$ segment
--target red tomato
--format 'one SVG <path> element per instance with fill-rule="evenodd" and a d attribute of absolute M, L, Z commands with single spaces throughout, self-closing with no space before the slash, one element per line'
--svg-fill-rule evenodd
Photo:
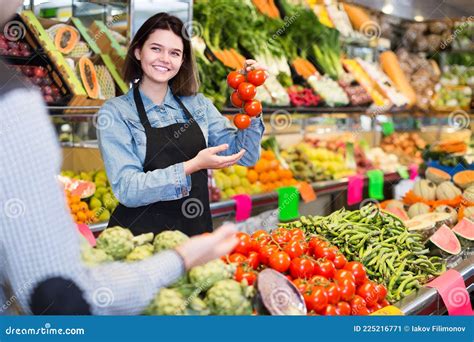
<path fill-rule="evenodd" d="M 315 252 L 314 254 L 316 258 L 324 258 L 328 260 L 334 260 L 336 254 L 334 249 L 331 247 L 324 246 L 321 244 L 320 244 L 315 248 Z"/>
<path fill-rule="evenodd" d="M 345 257 L 342 253 L 337 253 L 333 261 L 334 265 L 337 268 L 335 269 L 340 269 L 344 268 L 345 264 L 347 263 L 347 259 Z"/>
<path fill-rule="evenodd" d="M 369 311 L 371 310 L 372 312 L 371 313 L 379 310 L 383 308 L 383 306 L 379 303 L 374 303 L 376 304 L 372 306 L 368 306 Z"/>
<path fill-rule="evenodd" d="M 228 258 L 229 262 L 231 263 L 235 263 L 240 264 L 246 261 L 247 259 L 248 258 L 244 255 L 240 253 L 232 253 Z"/>
<path fill-rule="evenodd" d="M 270 257 L 269 262 L 269 266 L 275 270 L 281 272 L 281 273 L 285 272 L 289 269 L 291 261 L 291 260 L 287 253 L 281 251 L 273 253 Z"/>
<path fill-rule="evenodd" d="M 244 101 L 249 101 L 253 99 L 255 97 L 256 93 L 256 87 L 252 84 L 247 82 L 243 82 L 238 85 L 238 86 L 237 90 L 239 98 Z"/>
<path fill-rule="evenodd" d="M 349 301 L 353 299 L 354 296 L 356 291 L 356 288 L 355 283 L 347 279 L 342 280 L 344 281 L 338 281 L 337 283 L 339 290 L 341 298 L 341 300 L 345 301 Z"/>
<path fill-rule="evenodd" d="M 272 238 L 277 242 L 275 243 L 282 244 L 288 242 L 290 239 L 289 231 L 287 229 L 283 228 L 279 228 L 272 232 Z"/>
<path fill-rule="evenodd" d="M 245 102 L 244 107 L 244 112 L 248 115 L 252 117 L 258 116 L 262 111 L 262 105 L 260 101 L 256 100 L 253 100 Z"/>
<path fill-rule="evenodd" d="M 270 237 L 267 238 L 263 237 L 259 239 L 251 239 L 251 248 L 252 250 L 257 252 L 260 253 L 261 248 L 269 244 L 270 242 Z"/>
<path fill-rule="evenodd" d="M 233 122 L 236 127 L 241 130 L 245 129 L 249 127 L 251 123 L 251 120 L 249 116 L 245 114 L 236 114 L 234 117 Z"/>
<path fill-rule="evenodd" d="M 239 282 L 246 280 L 248 285 L 253 285 L 257 277 L 257 275 L 255 272 L 251 271 L 247 271 L 242 267 L 238 266 L 240 267 L 237 267 L 234 277 L 235 280 Z"/>
<path fill-rule="evenodd" d="M 248 256 L 248 254 L 251 250 L 251 240 L 250 236 L 246 233 L 239 232 L 236 235 L 239 241 L 237 245 L 234 249 L 234 252 L 243 254 L 244 256 Z"/>
<path fill-rule="evenodd" d="M 303 294 L 310 285 L 306 279 L 296 278 L 298 279 L 294 279 L 292 282 L 297 288 L 299 292 Z"/>
<path fill-rule="evenodd" d="M 249 266 L 254 269 L 257 269 L 260 263 L 259 256 L 259 254 L 258 253 L 254 251 L 250 251 L 248 256 L 247 260 L 246 260 Z"/>
<path fill-rule="evenodd" d="M 371 306 L 375 305 L 378 301 L 379 299 L 379 295 L 377 291 L 377 288 L 375 284 L 369 281 L 367 281 L 357 288 L 357 295 L 358 295 L 364 299 L 367 305 L 367 306 Z"/>
<path fill-rule="evenodd" d="M 334 276 L 334 280 L 338 283 L 338 282 L 342 282 L 347 279 L 348 280 L 355 284 L 355 280 L 354 275 L 350 272 L 346 270 L 342 269 L 344 270 L 337 270 Z"/>
<path fill-rule="evenodd" d="M 338 286 L 334 283 L 330 283 L 327 287 L 326 285 L 326 290 L 328 297 L 328 303 L 331 304 L 336 305 L 340 300 L 340 294 Z"/>
<path fill-rule="evenodd" d="M 341 301 L 337 303 L 336 308 L 340 316 L 341 315 L 346 316 L 351 314 L 351 307 L 349 303 L 342 301 Z"/>
<path fill-rule="evenodd" d="M 382 299 L 384 300 L 380 301 L 380 305 L 383 307 L 385 307 L 391 305 L 386 299 Z"/>
<path fill-rule="evenodd" d="M 298 241 L 294 240 L 290 240 L 284 248 L 284 251 L 289 255 L 291 259 L 300 257 L 304 252 L 305 249 L 303 245 Z"/>
<path fill-rule="evenodd" d="M 290 274 L 295 278 L 308 278 L 312 276 L 313 274 L 313 264 L 309 259 L 296 257 L 292 261 L 291 259 L 290 268 Z"/>
<path fill-rule="evenodd" d="M 269 237 L 269 236 L 268 232 L 262 229 L 258 229 L 260 230 L 256 230 L 253 234 L 252 232 L 251 238 L 255 239 L 259 239 L 265 237 Z"/>
<path fill-rule="evenodd" d="M 367 279 L 366 272 L 364 267 L 362 263 L 355 261 L 350 261 L 352 262 L 348 262 L 345 266 L 344 269 L 350 271 L 354 276 L 356 285 L 358 286 L 364 283 Z"/>
<path fill-rule="evenodd" d="M 354 315 L 361 315 L 368 314 L 367 308 L 365 300 L 361 297 L 357 295 L 356 294 L 350 302 L 351 308 L 351 314 Z"/>
<path fill-rule="evenodd" d="M 303 230 L 296 228 L 289 230 L 290 239 L 303 240 L 305 240 L 305 236 Z"/>
<path fill-rule="evenodd" d="M 329 304 L 328 304 L 324 312 L 324 315 L 327 316 L 335 316 L 339 315 L 337 310 L 336 306 Z"/>
<path fill-rule="evenodd" d="M 231 88 L 236 89 L 237 89 L 240 84 L 244 82 L 245 82 L 245 76 L 242 74 L 236 71 L 233 71 L 229 73 L 227 77 L 227 83 Z"/>
<path fill-rule="evenodd" d="M 312 277 L 310 281 L 311 281 L 312 284 L 317 285 L 328 286 L 330 282 L 329 281 L 328 279 L 322 276 L 317 275 L 317 276 Z"/>
<path fill-rule="evenodd" d="M 265 81 L 267 77 L 267 76 L 264 70 L 259 69 L 257 70 L 253 70 L 247 73 L 247 78 L 248 82 L 252 83 L 254 86 L 258 86 L 262 85 Z"/>
<path fill-rule="evenodd" d="M 279 249 L 277 246 L 273 245 L 265 245 L 267 246 L 263 246 L 260 250 L 260 259 L 263 264 L 268 265 L 269 263 L 270 256 L 274 253 L 280 250 Z"/>
<path fill-rule="evenodd" d="M 307 297 L 308 301 L 306 304 L 309 310 L 313 310 L 317 312 L 321 312 L 326 309 L 326 307 L 328 304 L 328 299 L 326 291 L 324 287 L 320 286 L 314 286 L 309 296 Z"/>
<path fill-rule="evenodd" d="M 231 95 L 230 99 L 233 106 L 239 108 L 241 108 L 243 106 L 243 102 L 239 97 L 237 91 L 234 91 Z"/>
<path fill-rule="evenodd" d="M 376 287 L 378 295 L 378 301 L 380 302 L 385 299 L 385 298 L 387 294 L 387 288 L 383 285 L 381 284 L 377 284 Z"/>
<path fill-rule="evenodd" d="M 314 269 L 314 274 L 323 276 L 324 277 L 328 279 L 332 279 L 335 275 L 336 269 L 334 265 L 331 261 L 322 259 L 324 260 L 320 260 L 316 261 Z"/>

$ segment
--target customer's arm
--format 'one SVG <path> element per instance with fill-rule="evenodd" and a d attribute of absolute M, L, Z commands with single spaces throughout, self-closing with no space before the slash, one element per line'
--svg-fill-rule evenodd
<path fill-rule="evenodd" d="M 10 284 L 22 308 L 29 313 L 28 302 L 32 291 L 39 282 L 55 276 L 73 280 L 84 292 L 94 314 L 140 314 L 160 287 L 170 285 L 180 277 L 185 270 L 185 265 L 193 265 L 196 261 L 190 256 L 191 260 L 184 259 L 175 251 L 166 251 L 141 262 L 130 264 L 116 262 L 93 268 L 85 267 L 80 258 L 79 235 L 66 206 L 64 193 L 54 176 L 60 172 L 61 158 L 56 136 L 40 95 L 36 90 L 13 90 L 0 99 L 0 211 L 0 257 L 4 259 L 2 272 L 4 277 Z M 228 240 L 224 249 L 203 249 L 211 255 L 227 252 L 234 242 L 229 240 L 228 235 L 214 238 Z M 212 240 L 210 243 L 219 245 L 218 240 Z"/>

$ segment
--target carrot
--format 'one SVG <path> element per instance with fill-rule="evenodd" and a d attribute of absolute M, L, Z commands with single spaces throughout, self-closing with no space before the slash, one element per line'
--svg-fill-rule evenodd
<path fill-rule="evenodd" d="M 226 53 L 228 57 L 232 64 L 232 68 L 235 69 L 239 69 L 240 62 L 239 61 L 236 57 L 234 53 L 233 54 L 232 49 L 226 49 Z"/>
<path fill-rule="evenodd" d="M 231 47 L 230 51 L 233 55 L 239 66 L 239 69 L 244 67 L 245 61 L 245 57 L 243 56 L 234 49 L 232 48 Z"/>
<path fill-rule="evenodd" d="M 266 0 L 252 0 L 252 1 L 255 6 L 259 11 L 260 12 L 265 15 L 268 15 L 268 6 Z"/>
<path fill-rule="evenodd" d="M 225 63 L 225 57 L 223 56 L 223 52 L 220 50 L 216 50 L 214 51 L 213 52 L 213 53 L 219 61 L 223 63 L 224 65 Z"/>
<path fill-rule="evenodd" d="M 270 11 L 270 13 L 269 13 L 272 18 L 279 18 L 280 16 L 280 15 L 279 11 L 274 2 L 274 0 L 268 0 L 267 5 L 268 3 L 268 8 Z"/>

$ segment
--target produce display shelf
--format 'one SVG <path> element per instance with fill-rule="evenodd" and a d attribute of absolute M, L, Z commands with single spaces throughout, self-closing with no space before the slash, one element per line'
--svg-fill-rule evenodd
<path fill-rule="evenodd" d="M 313 189 L 316 191 L 317 195 L 324 195 L 333 194 L 347 189 L 348 181 L 347 177 L 342 179 L 333 181 L 321 181 L 312 183 Z M 235 200 L 231 199 L 228 200 L 212 203 L 210 205 L 212 217 L 216 218 L 236 213 L 235 212 Z M 266 193 L 252 196 L 252 208 L 256 208 L 265 206 L 272 205 L 276 208 L 278 203 L 278 195 L 276 191 Z M 386 173 L 384 179 L 385 183 L 393 184 L 397 182 L 401 179 L 398 173 Z M 102 231 L 107 227 L 108 222 L 102 222 L 90 225 L 91 231 L 95 233 Z M 364 184 L 367 185 L 368 179 L 366 176 L 364 179 Z"/>
<path fill-rule="evenodd" d="M 394 305 L 406 315 L 440 315 L 445 314 L 447 310 L 441 298 L 435 288 L 423 287 L 421 289 L 403 299 Z M 471 251 L 464 251 L 464 259 L 457 266 L 453 268 L 459 272 L 463 278 L 467 289 L 471 296 L 474 291 L 474 253 Z"/>

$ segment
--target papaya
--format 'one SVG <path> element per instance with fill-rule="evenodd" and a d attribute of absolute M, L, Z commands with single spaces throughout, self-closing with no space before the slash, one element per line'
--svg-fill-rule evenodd
<path fill-rule="evenodd" d="M 79 59 L 78 65 L 81 79 L 84 86 L 89 97 L 95 99 L 99 98 L 99 90 L 100 86 L 98 81 L 97 76 L 96 70 L 94 65 L 90 59 L 84 56 Z"/>
<path fill-rule="evenodd" d="M 61 53 L 66 54 L 70 53 L 78 43 L 80 39 L 79 33 L 72 26 L 64 25 L 57 30 L 54 41 L 56 47 Z"/>

